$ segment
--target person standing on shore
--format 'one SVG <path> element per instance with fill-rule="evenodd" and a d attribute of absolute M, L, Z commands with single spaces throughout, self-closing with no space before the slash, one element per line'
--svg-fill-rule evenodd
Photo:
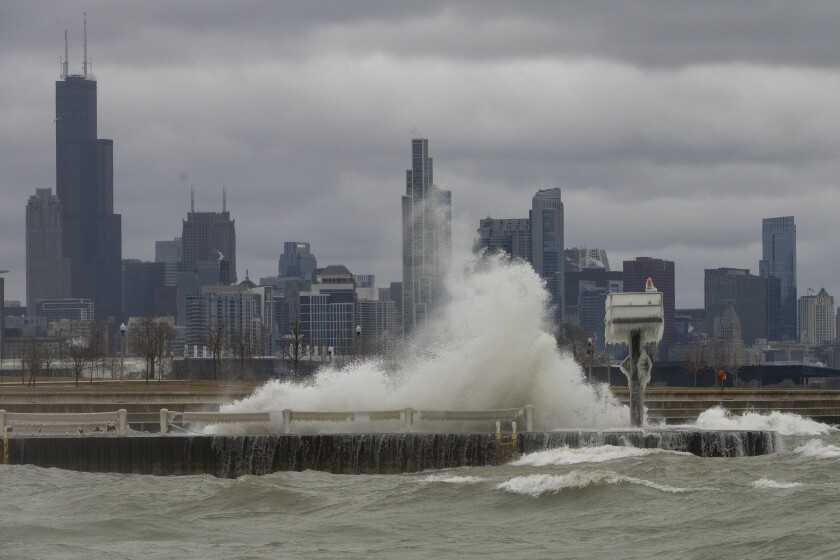
<path fill-rule="evenodd" d="M 721 391 L 724 389 L 724 382 L 726 378 L 726 373 L 723 369 L 719 369 L 717 373 L 717 377 Z"/>

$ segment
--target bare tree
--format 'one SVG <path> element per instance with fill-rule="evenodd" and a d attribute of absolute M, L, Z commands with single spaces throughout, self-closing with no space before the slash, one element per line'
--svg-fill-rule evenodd
<path fill-rule="evenodd" d="M 706 341 L 699 339 L 693 339 L 690 343 L 687 350 L 685 360 L 682 365 L 682 371 L 687 374 L 693 376 L 693 383 L 696 388 L 698 381 L 698 374 L 708 368 Z"/>
<path fill-rule="evenodd" d="M 43 369 L 46 359 L 47 350 L 46 345 L 43 341 L 35 340 L 27 340 L 23 345 L 22 359 L 23 371 L 29 374 L 28 385 L 35 386 L 35 379 L 38 373 Z"/>
<path fill-rule="evenodd" d="M 223 354 L 225 348 L 226 326 L 224 321 L 220 320 L 207 325 L 205 333 L 205 341 L 206 345 L 211 351 L 213 362 L 213 379 L 216 380 L 220 371 Z"/>
<path fill-rule="evenodd" d="M 727 345 L 725 360 L 725 368 L 733 377 L 732 384 L 734 388 L 738 383 L 738 372 L 742 365 L 743 365 L 741 356 L 737 345 L 733 343 Z"/>
<path fill-rule="evenodd" d="M 154 378 L 156 365 L 162 367 L 163 359 L 167 356 L 170 345 L 175 336 L 175 330 L 166 318 L 149 316 L 144 316 L 131 327 L 131 346 L 135 354 L 142 358 L 146 365 L 146 383 Z"/>
<path fill-rule="evenodd" d="M 118 358 L 102 356 L 101 359 L 101 366 L 103 371 L 106 372 L 111 380 L 117 379 L 119 377 L 120 369 L 120 361 Z"/>
<path fill-rule="evenodd" d="M 250 370 L 253 364 L 254 350 L 254 342 L 249 332 L 242 330 L 232 332 L 231 339 L 231 344 L 234 355 L 237 361 L 237 374 L 240 380 L 244 379 L 246 370 Z"/>
<path fill-rule="evenodd" d="M 299 370 L 299 365 L 301 360 L 305 357 L 306 351 L 303 341 L 304 337 L 302 333 L 299 321 L 294 321 L 290 324 L 288 334 L 283 337 L 279 352 L 281 357 L 291 371 L 293 379 L 297 381 Z"/>
<path fill-rule="evenodd" d="M 65 356 L 74 374 L 75 384 L 78 387 L 80 378 L 85 369 L 89 369 L 96 360 L 96 354 L 89 339 L 78 339 L 70 342 L 66 348 Z"/>
<path fill-rule="evenodd" d="M 752 354 L 751 355 L 750 360 L 755 372 L 758 379 L 759 387 L 763 386 L 763 382 L 765 369 L 764 367 L 765 363 L 765 355 L 761 352 L 757 352 Z"/>
<path fill-rule="evenodd" d="M 717 337 L 709 339 L 708 344 L 707 343 L 706 357 L 708 364 L 710 364 L 715 373 L 718 371 L 726 368 L 728 359 L 728 354 L 726 344 Z"/>
<path fill-rule="evenodd" d="M 556 340 L 558 348 L 569 353 L 577 363 L 583 366 L 587 364 L 587 340 L 588 338 L 583 329 L 578 326 L 568 323 L 564 323 L 559 326 Z"/>
<path fill-rule="evenodd" d="M 63 352 L 62 347 L 63 341 L 59 339 L 54 342 L 49 342 L 45 344 L 44 365 L 47 376 L 50 376 L 53 364 L 61 360 Z"/>

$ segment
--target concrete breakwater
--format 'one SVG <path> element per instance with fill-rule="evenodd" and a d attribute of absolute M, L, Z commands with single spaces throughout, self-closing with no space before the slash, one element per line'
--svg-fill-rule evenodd
<path fill-rule="evenodd" d="M 650 422 L 663 422 L 667 424 L 680 424 L 694 422 L 702 412 L 713 407 L 720 407 L 734 414 L 742 414 L 748 412 L 766 414 L 774 411 L 799 415 L 822 423 L 833 424 L 840 424 L 840 390 L 825 389 L 733 388 L 728 387 L 722 390 L 716 388 L 676 387 L 649 386 L 645 392 L 645 405 L 647 409 L 647 417 Z M 629 392 L 626 386 L 612 386 L 611 389 L 616 398 L 623 404 L 629 403 Z"/>
<path fill-rule="evenodd" d="M 110 436 L 8 437 L 3 444 L 4 464 L 57 468 L 87 472 L 163 475 L 185 475 L 206 474 L 229 478 L 250 474 L 259 475 L 279 471 L 316 470 L 339 474 L 392 474 L 468 466 L 484 466 L 504 463 L 521 454 L 565 446 L 574 447 L 611 444 L 682 451 L 705 457 L 755 456 L 774 452 L 777 444 L 776 433 L 764 431 L 706 431 L 686 429 L 629 429 L 605 431 L 572 430 L 568 431 L 521 433 L 512 440 L 499 439 L 494 433 L 470 433 L 348 434 L 237 436 L 189 435 L 170 437 L 143 436 L 127 437 Z"/>

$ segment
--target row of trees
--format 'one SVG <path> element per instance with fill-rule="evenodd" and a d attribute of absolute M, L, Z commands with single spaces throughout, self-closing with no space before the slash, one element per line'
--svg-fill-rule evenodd
<path fill-rule="evenodd" d="M 97 352 L 91 340 L 75 339 L 66 342 L 59 340 L 39 340 L 33 339 L 23 343 L 21 357 L 21 383 L 33 386 L 37 375 L 44 370 L 49 375 L 54 367 L 61 366 L 68 368 L 72 371 L 77 387 L 82 376 L 85 371 L 96 367 L 113 374 L 115 366 L 113 358 L 106 357 Z M 92 383 L 93 376 L 89 379 Z"/>
<path fill-rule="evenodd" d="M 738 371 L 745 363 L 742 348 L 736 346 L 730 342 L 716 338 L 696 339 L 689 344 L 681 371 L 694 377 L 693 384 L 697 386 L 698 375 L 704 372 L 723 370 L 733 376 L 733 384 L 738 383 Z M 763 354 L 752 354 L 748 361 L 750 366 L 764 366 Z"/>
<path fill-rule="evenodd" d="M 91 337 L 66 340 L 55 338 L 30 339 L 23 343 L 21 353 L 21 384 L 34 385 L 37 375 L 43 371 L 49 376 L 55 367 L 61 367 L 71 370 L 77 387 L 85 371 L 98 369 L 107 373 L 113 379 L 122 374 L 122 362 L 112 356 L 105 356 L 94 343 Z M 160 317 L 144 317 L 132 324 L 128 339 L 122 342 L 132 348 L 132 354 L 143 359 L 146 365 L 146 382 L 154 378 L 156 368 L 160 374 L 165 358 L 169 356 L 171 344 L 175 337 L 175 331 L 170 323 Z M 92 384 L 94 376 L 90 375 L 89 380 Z"/>
<path fill-rule="evenodd" d="M 206 325 L 204 336 L 204 343 L 211 355 L 213 362 L 213 380 L 217 379 L 222 369 L 223 359 L 228 356 L 233 357 L 236 365 L 237 376 L 241 379 L 251 367 L 254 357 L 261 353 L 261 345 L 249 331 L 235 330 L 229 332 L 227 324 L 223 321 L 217 321 Z"/>
<path fill-rule="evenodd" d="M 131 325 L 128 343 L 133 354 L 145 361 L 146 383 L 155 378 L 155 371 L 157 367 L 159 379 L 161 378 L 165 359 L 169 356 L 171 345 L 176 336 L 175 330 L 167 318 L 146 316 Z"/>

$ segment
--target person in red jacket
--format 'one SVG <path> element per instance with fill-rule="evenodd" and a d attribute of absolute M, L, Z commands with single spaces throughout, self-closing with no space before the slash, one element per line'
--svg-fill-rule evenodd
<path fill-rule="evenodd" d="M 717 377 L 721 391 L 724 387 L 724 382 L 726 378 L 726 374 L 724 370 L 723 369 L 719 369 L 717 373 Z"/>

